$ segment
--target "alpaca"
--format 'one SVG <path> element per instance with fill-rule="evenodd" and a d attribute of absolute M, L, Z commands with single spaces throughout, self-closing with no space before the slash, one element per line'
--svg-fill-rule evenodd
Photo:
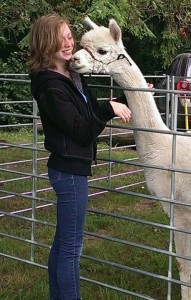
<path fill-rule="evenodd" d="M 124 91 L 130 109 L 132 113 L 132 124 L 134 128 L 147 128 L 153 130 L 161 130 L 158 132 L 134 131 L 135 140 L 138 154 L 141 162 L 146 166 L 161 166 L 165 168 L 170 168 L 174 167 L 180 170 L 187 170 L 187 173 L 179 172 L 172 172 L 169 170 L 145 167 L 144 172 L 147 185 L 150 193 L 159 197 L 179 201 L 187 204 L 191 204 L 191 173 L 189 173 L 191 166 L 191 141 L 189 135 L 176 136 L 176 146 L 173 154 L 173 136 L 168 128 L 163 122 L 154 100 L 152 93 L 143 91 Z M 123 44 L 121 30 L 115 20 L 111 19 L 109 23 L 109 28 L 100 27 L 95 24 L 87 17 L 85 21 L 92 28 L 82 36 L 81 43 L 82 49 L 76 52 L 73 57 L 71 63 L 71 67 L 79 73 L 103 73 L 110 74 L 117 83 L 123 88 L 139 88 L 148 89 L 147 83 L 143 75 L 138 67 L 125 50 Z M 177 258 L 179 268 L 180 280 L 189 286 L 181 284 L 181 294 L 182 300 L 191 300 L 191 288 L 189 285 L 191 282 L 191 260 L 181 258 Z M 177 229 L 188 230 L 191 228 L 191 207 L 175 204 L 173 212 L 174 221 L 174 225 Z M 174 234 L 176 253 L 183 256 L 191 257 L 191 238 L 190 234 L 175 231 Z M 162 203 L 164 211 L 170 215 L 170 206 L 167 201 Z M 171 182 L 174 175 L 175 179 L 175 189 L 173 197 Z"/>

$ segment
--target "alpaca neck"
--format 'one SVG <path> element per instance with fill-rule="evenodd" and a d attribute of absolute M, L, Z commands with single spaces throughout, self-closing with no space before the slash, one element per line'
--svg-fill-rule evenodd
<path fill-rule="evenodd" d="M 128 105 L 132 113 L 132 123 L 134 127 L 169 130 L 163 122 L 161 116 L 155 103 L 154 97 L 153 97 L 151 92 L 133 91 L 123 91 L 127 99 Z M 115 71 L 112 75 L 113 79 L 123 88 L 149 88 L 144 77 L 138 67 L 134 63 L 131 67 L 127 61 L 122 60 L 121 67 L 119 63 L 115 66 Z M 124 67 L 127 66 L 127 68 Z"/>
<path fill-rule="evenodd" d="M 162 120 L 161 116 L 158 110 L 151 92 L 135 91 L 124 91 L 125 95 L 127 99 L 128 105 L 132 113 L 132 126 L 136 128 L 142 128 L 164 130 L 168 131 L 169 130 Z M 142 162 L 147 163 L 150 161 L 150 157 L 155 157 L 158 150 L 170 143 L 171 143 L 171 137 L 167 134 L 156 133 L 150 132 L 152 133 L 147 132 L 134 130 L 134 135 L 138 154 Z M 114 80 L 123 88 L 149 88 L 142 74 L 136 65 L 129 66 L 129 62 L 123 62 L 121 66 L 117 65 L 115 69 L 115 73 L 111 74 Z M 124 67 L 127 65 L 127 68 Z"/>

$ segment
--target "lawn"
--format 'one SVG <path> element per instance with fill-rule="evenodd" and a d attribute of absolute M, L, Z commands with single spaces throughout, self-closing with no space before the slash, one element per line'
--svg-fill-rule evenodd
<path fill-rule="evenodd" d="M 99 146 L 98 165 L 93 167 L 93 176 L 89 178 L 89 207 L 87 213 L 83 253 L 81 261 L 81 287 L 83 300 L 122 300 L 153 299 L 162 300 L 167 299 L 167 280 L 162 280 L 168 276 L 169 256 L 165 253 L 169 247 L 169 231 L 162 225 L 169 224 L 168 218 L 164 213 L 159 202 L 150 199 L 144 180 L 144 176 L 140 167 L 130 163 L 138 163 L 136 151 L 130 148 L 114 148 L 111 153 L 104 151 L 109 146 L 101 142 Z M 33 142 L 33 136 L 30 130 L 23 129 L 18 131 L 11 132 L 1 131 L 1 143 L 30 145 L 29 149 L 13 147 L 1 147 L 0 160 L 0 185 L 1 211 L 5 212 L 1 217 L 1 227 L 4 234 L 1 238 L 1 252 L 5 254 L 1 259 L 1 283 L 0 300 L 48 300 L 47 259 L 55 227 L 55 197 L 46 178 L 46 163 L 48 154 L 43 149 L 43 135 L 38 136 L 37 166 L 34 173 L 33 163 L 34 153 L 30 148 Z M 172 283 L 172 300 L 180 300 L 180 285 Z M 172 277 L 178 280 L 179 276 L 176 262 L 173 258 Z M 111 164 L 107 163 L 108 158 L 118 161 Z M 31 175 L 37 174 L 37 178 Z"/>

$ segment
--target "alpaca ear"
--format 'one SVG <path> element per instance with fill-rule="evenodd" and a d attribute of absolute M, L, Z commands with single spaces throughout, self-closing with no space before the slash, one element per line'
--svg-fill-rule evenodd
<path fill-rule="evenodd" d="M 122 35 L 121 30 L 117 23 L 114 19 L 110 19 L 109 24 L 109 28 L 111 35 L 115 41 L 118 45 L 123 45 L 122 42 Z"/>
<path fill-rule="evenodd" d="M 98 27 L 98 25 L 97 25 L 87 16 L 83 19 L 83 23 L 92 29 L 94 29 Z"/>

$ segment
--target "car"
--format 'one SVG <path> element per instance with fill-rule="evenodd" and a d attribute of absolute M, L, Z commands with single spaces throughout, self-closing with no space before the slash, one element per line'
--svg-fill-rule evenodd
<path fill-rule="evenodd" d="M 172 89 L 184 91 L 191 91 L 191 50 L 189 50 L 176 56 L 172 62 L 166 73 L 156 86 L 157 89 L 167 89 L 167 87 L 172 90 Z M 191 127 L 191 96 L 187 95 L 180 95 L 179 93 L 178 98 L 177 123 L 177 130 L 184 131 L 188 131 Z M 167 101 L 167 93 L 163 94 L 157 93 L 155 97 L 155 100 L 164 122 L 171 128 L 172 110 L 171 100 Z M 168 107 L 167 103 L 169 103 L 169 115 L 168 112 Z"/>

